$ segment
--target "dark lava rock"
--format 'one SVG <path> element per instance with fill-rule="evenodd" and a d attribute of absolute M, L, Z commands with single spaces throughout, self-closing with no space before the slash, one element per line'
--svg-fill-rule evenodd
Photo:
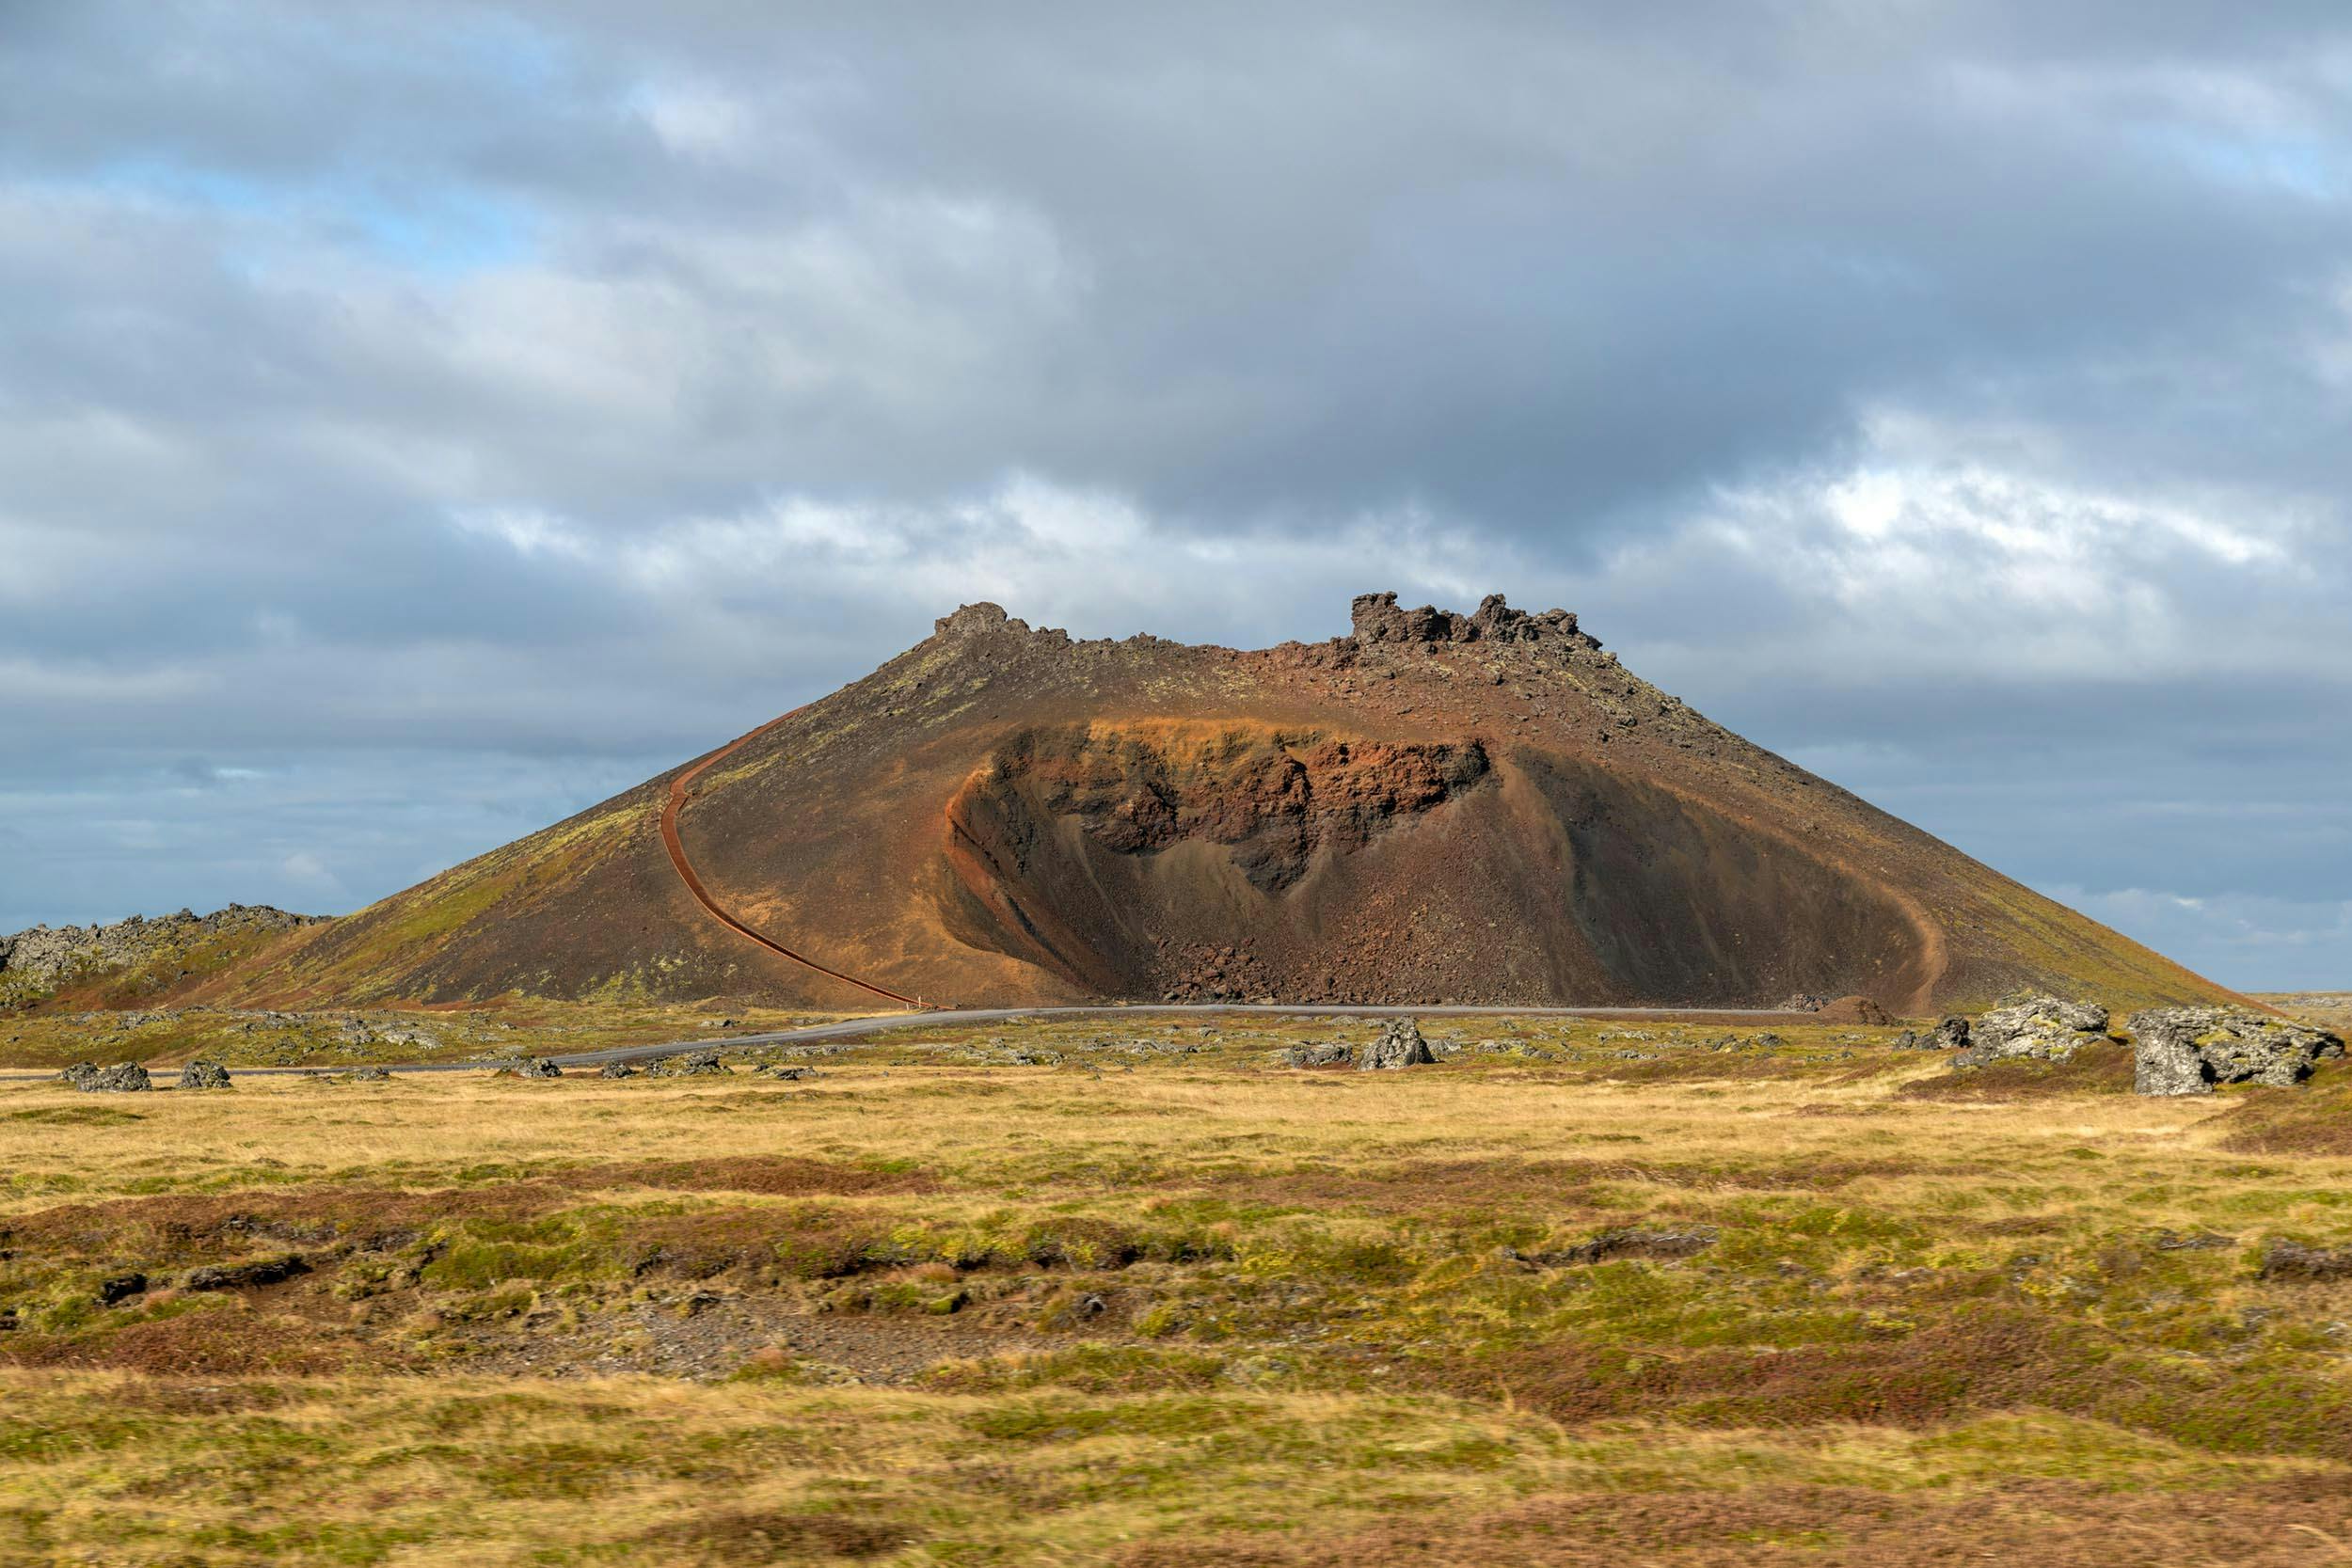
<path fill-rule="evenodd" d="M 184 1065 L 176 1086 L 183 1090 L 228 1089 L 231 1084 L 230 1074 L 222 1063 L 206 1058 L 196 1058 Z"/>
<path fill-rule="evenodd" d="M 2249 1083 L 2290 1087 L 2308 1079 L 2317 1059 L 2344 1055 L 2344 1040 L 2329 1032 L 2266 1014 L 2225 1007 L 2173 1007 L 2144 1010 L 2129 1020 L 2135 1038 L 2135 1091 L 2145 1096 L 2209 1095 L 2217 1084 Z"/>
<path fill-rule="evenodd" d="M 629 1078 L 637 1075 L 637 1069 L 628 1063 L 616 1061 L 607 1063 L 601 1066 L 598 1071 L 598 1078 L 608 1080 L 617 1080 Z"/>
<path fill-rule="evenodd" d="M 522 1060 L 510 1059 L 496 1067 L 491 1074 L 495 1077 L 512 1077 L 545 1080 L 563 1078 L 563 1069 L 548 1057 L 533 1057 Z"/>
<path fill-rule="evenodd" d="M 1378 1037 L 1366 1048 L 1358 1061 L 1358 1070 L 1382 1070 L 1402 1069 L 1416 1065 L 1434 1065 L 1435 1059 L 1416 1022 L 1410 1019 L 1393 1019 L 1384 1024 Z"/>
<path fill-rule="evenodd" d="M 1305 1068 L 1345 1065 L 1354 1059 L 1353 1048 L 1343 1042 L 1311 1042 L 1289 1047 L 1282 1053 L 1285 1065 L 1292 1068 Z"/>
<path fill-rule="evenodd" d="M 1487 594 L 1474 613 L 1466 615 L 1426 606 L 1414 610 L 1399 609 L 1395 592 L 1357 594 L 1350 605 L 1353 637 L 1360 644 L 1405 642 L 1534 641 L 1549 637 L 1572 641 L 1587 648 L 1599 648 L 1599 641 L 1580 631 L 1576 614 L 1557 609 L 1534 614 L 1510 609 L 1502 594 Z"/>
<path fill-rule="evenodd" d="M 148 1279 L 144 1273 L 133 1271 L 120 1275 L 110 1276 L 101 1281 L 97 1289 L 97 1298 L 101 1304 L 109 1306 L 145 1291 L 148 1287 Z"/>
<path fill-rule="evenodd" d="M 657 1061 L 648 1070 L 648 1075 L 663 1077 L 701 1075 L 725 1075 L 729 1070 L 722 1062 L 716 1050 L 700 1050 Z"/>
<path fill-rule="evenodd" d="M 296 1253 L 233 1264 L 202 1266 L 191 1271 L 184 1278 L 182 1288 L 190 1291 L 215 1291 L 252 1288 L 276 1284 L 310 1272 L 310 1264 Z"/>
<path fill-rule="evenodd" d="M 2278 1239 L 2267 1243 L 2259 1273 L 2262 1278 L 2290 1278 L 2311 1280 L 2331 1280 L 2352 1278 L 2352 1247 L 2327 1249 L 2310 1247 L 2289 1240 Z"/>
<path fill-rule="evenodd" d="M 2090 1002 L 2068 1002 L 2042 994 L 1986 1013 L 1972 1025 L 1970 1047 L 1953 1061 L 1956 1068 L 1975 1068 L 2004 1059 L 2029 1058 L 2058 1062 L 2069 1061 L 2083 1042 L 2104 1038 L 2109 1017 L 2106 1008 Z"/>
<path fill-rule="evenodd" d="M 125 1062 L 102 1069 L 81 1063 L 66 1069 L 60 1076 L 82 1092 L 143 1092 L 151 1089 L 151 1082 L 145 1069 L 137 1064 Z"/>
<path fill-rule="evenodd" d="M 1970 1044 L 1970 1024 L 1966 1018 L 1953 1014 L 1943 1019 L 1933 1030 L 1924 1033 L 1907 1030 L 1893 1042 L 1895 1048 L 1943 1051 L 1965 1051 Z"/>

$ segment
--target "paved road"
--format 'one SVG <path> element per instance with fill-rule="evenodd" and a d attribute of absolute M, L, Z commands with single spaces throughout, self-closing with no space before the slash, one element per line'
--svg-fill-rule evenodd
<path fill-rule="evenodd" d="M 1748 1022 L 1802 1021 L 1810 1015 L 1780 1009 L 1680 1009 L 1616 1007 L 1243 1004 L 1141 1004 L 1128 1005 L 954 1009 L 849 1019 L 798 1029 L 626 1046 L 548 1057 L 566 1069 L 593 1069 L 615 1062 L 641 1063 L 705 1049 L 739 1049 L 839 1040 L 908 1028 L 943 1028 L 1029 1019 L 1130 1018 L 1152 1015 L 1297 1017 L 1530 1017 Z M 481 1071 L 490 1063 L 475 1058 L 468 1061 L 382 1065 L 396 1072 Z M 237 1075 L 293 1076 L 347 1070 L 347 1066 L 235 1068 Z M 54 1071 L 0 1072 L 0 1081 L 54 1078 Z"/>

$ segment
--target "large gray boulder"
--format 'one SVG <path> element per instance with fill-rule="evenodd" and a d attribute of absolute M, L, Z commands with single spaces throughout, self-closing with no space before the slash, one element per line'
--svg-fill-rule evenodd
<path fill-rule="evenodd" d="M 2145 1096 L 2209 1095 L 2218 1084 L 2249 1083 L 2289 1087 L 2307 1080 L 2316 1060 L 2345 1054 L 2344 1040 L 2326 1030 L 2248 1009 L 2209 1006 L 2185 1006 L 2144 1010 L 2128 1021 L 2135 1038 L 2135 1091 Z"/>
<path fill-rule="evenodd" d="M 2213 1085 L 2192 1036 L 2148 1022 L 2148 1014 L 2140 1014 L 2131 1021 L 2135 1036 L 2134 1092 L 2142 1096 L 2168 1097 L 2212 1094 Z"/>
<path fill-rule="evenodd" d="M 1353 1059 L 1354 1053 L 1350 1046 L 1343 1042 L 1326 1041 L 1322 1042 L 1303 1042 L 1285 1049 L 1283 1055 L 1284 1064 L 1295 1069 L 1345 1065 Z"/>
<path fill-rule="evenodd" d="M 196 1058 L 183 1065 L 176 1086 L 183 1090 L 226 1089 L 231 1086 L 230 1075 L 223 1064 L 208 1058 Z"/>
<path fill-rule="evenodd" d="M 135 1063 L 124 1062 L 103 1069 L 91 1068 L 87 1064 L 78 1064 L 61 1075 L 82 1092 L 145 1092 L 151 1088 L 151 1078 L 143 1067 Z"/>
<path fill-rule="evenodd" d="M 2042 995 L 1987 1012 L 1970 1027 L 1968 1048 L 1955 1058 L 1955 1067 L 1973 1068 L 2006 1059 L 2026 1058 L 2060 1062 L 2069 1061 L 2082 1043 L 2103 1038 L 2108 1022 L 2107 1009 L 2090 1002 L 2066 1002 L 2053 996 Z"/>
<path fill-rule="evenodd" d="M 1358 1061 L 1359 1070 L 1398 1069 L 1417 1065 L 1434 1065 L 1436 1059 L 1414 1020 L 1394 1018 L 1384 1024 L 1379 1035 L 1361 1053 Z"/>

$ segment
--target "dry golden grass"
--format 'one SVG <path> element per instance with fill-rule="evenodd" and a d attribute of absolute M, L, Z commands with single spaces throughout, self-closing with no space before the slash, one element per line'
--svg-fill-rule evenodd
<path fill-rule="evenodd" d="M 507 1380 L 365 1380 L 204 1388 L 109 1375 L 36 1377 L 0 1376 L 0 1560 L 138 1564 L 344 1562 L 424 1565 L 836 1561 L 1099 1563 L 1193 1560 L 1218 1561 L 1327 1562 L 1335 1545 L 1374 1549 L 1382 1561 L 1953 1561 L 1990 1515 L 2019 1546 L 2018 1526 L 2039 1527 L 2042 1562 L 2329 1564 L 2352 1515 L 2340 1473 L 2283 1461 L 2226 1461 L 2051 1417 L 1995 1418 L 1920 1434 L 1860 1426 L 1786 1433 L 1663 1433 L 1640 1427 L 1576 1434 L 1529 1413 L 1426 1399 L 1259 1394 L 993 1401 L 949 1395 L 625 1381 L 522 1386 Z M 1872 1560 L 1835 1549 L 1867 1543 Z"/>
<path fill-rule="evenodd" d="M 2087 1095 L 2009 1105 L 1903 1098 L 1902 1085 L 1944 1076 L 1940 1058 L 1874 1055 L 1864 1070 L 1796 1060 L 1771 1077 L 1736 1077 L 1741 1059 L 1693 1057 L 1675 1076 L 1623 1083 L 1565 1069 L 1470 1059 L 1410 1075 L 1284 1070 L 1263 1066 L 1250 1038 L 1208 1055 L 1094 1075 L 1063 1068 L 916 1067 L 923 1041 L 877 1045 L 896 1065 L 841 1062 L 805 1084 L 733 1079 L 526 1082 L 475 1073 L 402 1075 L 387 1085 L 306 1078 L 244 1078 L 230 1094 L 87 1097 L 48 1082 L 0 1085 L 0 1205 L 21 1209 L 58 1195 L 204 1190 L 248 1179 L 271 1185 L 353 1180 L 412 1185 L 544 1173 L 557 1164 L 631 1159 L 820 1154 L 837 1160 L 914 1161 L 974 1186 L 1041 1180 L 1070 1188 L 1225 1187 L 1251 1179 L 1390 1191 L 1399 1203 L 1445 1202 L 1459 1181 L 1433 1164 L 1510 1176 L 1527 1164 L 1603 1180 L 1629 1196 L 1777 1186 L 1831 1185 L 1883 1208 L 1971 1209 L 1984 1218 L 2049 1207 L 2027 1172 L 2061 1179 L 2068 1212 L 2088 1218 L 2126 1171 L 2160 1181 L 2161 1191 L 2131 1193 L 2131 1215 L 2152 1226 L 2195 1224 L 2244 1162 L 2225 1148 L 2227 1102 Z M 2288 1207 L 2280 1223 L 2323 1219 L 2324 1210 Z"/>
<path fill-rule="evenodd" d="M 2352 1527 L 2352 1279 L 2263 1277 L 2267 1241 L 2352 1244 L 2352 1158 L 2305 1148 L 2250 1157 L 2230 1146 L 2251 1124 L 2339 1089 L 2150 1102 L 2058 1074 L 2000 1100 L 1905 1094 L 1945 1062 L 1872 1047 L 1868 1031 L 1786 1026 L 1780 1050 L 1708 1051 L 1720 1030 L 1447 1021 L 1432 1032 L 1508 1045 L 1396 1075 L 1274 1068 L 1276 1044 L 1368 1025 L 1038 1024 L 888 1039 L 821 1062 L 816 1079 L 523 1080 L 411 1074 L 379 1085 L 248 1077 L 230 1093 L 85 1097 L 50 1083 L 0 1087 L 0 1560 L 162 1563 L 1231 1562 L 1942 1562 L 2028 1555 L 2045 1562 L 2344 1562 Z M 196 1272 L 294 1254 L 305 1271 L 252 1289 L 187 1288 Z M 1703 1238 L 1684 1248 L 1588 1248 L 1625 1230 Z M 100 1306 L 101 1287 L 135 1270 L 148 1287 Z"/>

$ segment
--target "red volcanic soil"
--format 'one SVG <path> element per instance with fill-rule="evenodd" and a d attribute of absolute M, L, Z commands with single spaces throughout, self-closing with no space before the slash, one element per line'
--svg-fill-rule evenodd
<path fill-rule="evenodd" d="M 711 752 L 671 778 L 659 824 L 664 849 L 683 884 L 710 917 L 755 945 L 815 973 L 888 1001 L 919 1006 L 916 1000 L 854 976 L 842 974 L 757 931 L 710 895 L 684 847 L 677 821 L 691 784 L 706 771 L 775 726 L 790 721 L 797 709 Z"/>
<path fill-rule="evenodd" d="M 1473 614 L 1402 610 L 1385 594 L 1357 599 L 1350 636 L 1249 652 L 1136 638 L 1078 642 L 975 605 L 939 622 L 935 635 L 870 675 L 697 763 L 304 937 L 232 988 L 254 999 L 457 999 L 499 994 L 719 996 L 862 1010 L 882 992 L 938 1002 L 1014 1005 L 1106 998 L 1730 1006 L 1771 1005 L 1793 992 L 1864 996 L 1899 1014 L 1983 1000 L 2023 984 L 2093 994 L 2116 1006 L 2225 995 L 2200 978 L 1716 725 L 1629 673 L 1564 610 L 1528 616 L 1491 597 Z"/>

